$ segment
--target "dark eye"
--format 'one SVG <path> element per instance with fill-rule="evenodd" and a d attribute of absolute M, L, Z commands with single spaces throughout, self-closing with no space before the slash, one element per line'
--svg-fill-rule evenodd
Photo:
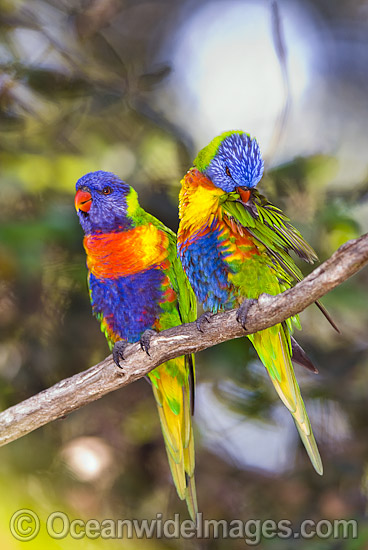
<path fill-rule="evenodd" d="M 109 186 L 107 186 L 103 188 L 102 192 L 104 195 L 108 195 L 111 194 L 112 190 Z"/>
<path fill-rule="evenodd" d="M 231 179 L 231 176 L 232 178 L 231 173 L 228 167 L 226 165 L 226 171 L 227 177 L 228 175 Z"/>

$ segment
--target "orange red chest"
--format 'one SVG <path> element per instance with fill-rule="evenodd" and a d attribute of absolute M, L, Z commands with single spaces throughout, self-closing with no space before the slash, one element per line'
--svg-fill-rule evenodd
<path fill-rule="evenodd" d="M 108 279 L 133 275 L 157 266 L 164 268 L 167 261 L 169 239 L 166 233 L 150 223 L 125 231 L 86 235 L 83 242 L 87 255 L 87 265 L 89 270 L 95 277 Z"/>

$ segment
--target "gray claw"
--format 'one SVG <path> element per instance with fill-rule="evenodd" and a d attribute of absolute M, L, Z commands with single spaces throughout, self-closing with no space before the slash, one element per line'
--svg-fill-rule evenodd
<path fill-rule="evenodd" d="M 236 317 L 237 321 L 241 324 L 244 329 L 246 330 L 246 322 L 249 311 L 249 310 L 253 305 L 257 303 L 257 299 L 245 299 L 238 309 Z"/>
<path fill-rule="evenodd" d="M 119 368 L 123 368 L 120 364 L 120 359 L 125 360 L 124 354 L 125 350 L 128 345 L 127 341 L 121 340 L 116 342 L 112 351 L 113 359 L 115 363 Z"/>
<path fill-rule="evenodd" d="M 152 329 L 146 329 L 142 334 L 140 338 L 140 341 L 141 349 L 146 352 L 148 356 L 150 356 L 149 352 L 150 346 L 150 341 L 152 337 L 153 336 L 157 334 L 157 331 L 156 331 Z"/>
<path fill-rule="evenodd" d="M 198 331 L 202 333 L 204 332 L 203 327 L 202 329 L 203 323 L 205 321 L 208 323 L 210 323 L 211 319 L 212 318 L 214 314 L 208 311 L 203 313 L 196 319 L 196 326 Z"/>

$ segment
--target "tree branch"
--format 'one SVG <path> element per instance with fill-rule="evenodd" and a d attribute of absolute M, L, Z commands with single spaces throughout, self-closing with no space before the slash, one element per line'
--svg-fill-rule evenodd
<path fill-rule="evenodd" d="M 151 370 L 169 359 L 188 353 L 197 352 L 222 342 L 256 332 L 276 324 L 301 311 L 353 275 L 368 263 L 368 233 L 359 238 L 345 243 L 326 261 L 294 287 L 276 296 L 261 295 L 257 303 L 250 308 L 247 320 L 247 331 L 243 329 L 236 320 L 236 309 L 215 315 L 205 327 L 204 334 L 198 331 L 195 323 L 175 327 L 160 333 L 151 339 L 150 357 L 140 349 L 139 342 L 128 346 L 125 353 L 127 358 L 123 363 L 123 369 L 118 369 L 114 363 L 111 355 L 98 364 L 85 371 L 63 380 L 51 387 L 0 413 L 0 446 L 8 443 L 54 420 L 64 416 L 95 400 L 144 376 Z"/>

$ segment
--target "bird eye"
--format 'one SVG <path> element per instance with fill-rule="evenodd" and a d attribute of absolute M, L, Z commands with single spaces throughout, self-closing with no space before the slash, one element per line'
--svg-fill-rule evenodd
<path fill-rule="evenodd" d="M 231 173 L 228 167 L 226 165 L 226 171 L 227 177 L 228 175 L 231 179 L 231 176 L 232 178 Z"/>
<path fill-rule="evenodd" d="M 104 195 L 108 195 L 111 194 L 112 190 L 109 186 L 107 186 L 103 188 L 102 192 Z"/>

